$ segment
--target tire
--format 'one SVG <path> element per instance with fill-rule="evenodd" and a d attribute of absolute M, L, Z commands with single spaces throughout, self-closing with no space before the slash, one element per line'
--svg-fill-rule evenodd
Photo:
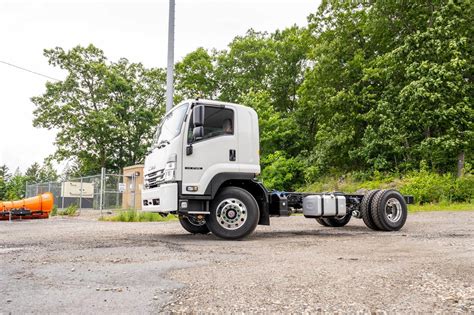
<path fill-rule="evenodd" d="M 373 198 L 371 206 L 371 216 L 375 224 L 379 230 L 386 231 L 399 231 L 404 225 L 407 218 L 407 206 L 403 196 L 397 190 L 379 190 Z"/>
<path fill-rule="evenodd" d="M 379 229 L 372 218 L 371 212 L 371 208 L 372 202 L 376 193 L 377 193 L 381 190 L 369 190 L 364 196 L 361 203 L 360 209 L 363 221 L 367 227 L 373 230 L 379 230 Z"/>
<path fill-rule="evenodd" d="M 206 223 L 210 231 L 218 237 L 231 240 L 240 239 L 252 233 L 255 229 L 259 220 L 259 210 L 257 202 L 251 194 L 242 188 L 236 187 L 226 187 L 219 192 L 215 199 L 211 202 L 210 209 L 210 214 L 206 218 Z"/>
<path fill-rule="evenodd" d="M 191 219 L 191 220 L 187 217 L 179 215 L 179 221 L 182 227 L 187 231 L 193 234 L 206 234 L 210 232 L 205 222 L 201 223 L 195 220 Z"/>
<path fill-rule="evenodd" d="M 352 216 L 350 213 L 349 213 L 342 217 L 333 217 L 325 218 L 321 219 L 325 222 L 326 222 L 327 226 L 334 227 L 342 227 L 348 224 Z"/>
<path fill-rule="evenodd" d="M 316 218 L 316 220 L 320 225 L 325 226 L 329 226 L 329 225 L 324 219 L 320 218 Z"/>

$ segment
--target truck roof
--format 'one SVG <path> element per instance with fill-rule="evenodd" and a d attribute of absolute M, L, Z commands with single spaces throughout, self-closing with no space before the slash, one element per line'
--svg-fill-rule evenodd
<path fill-rule="evenodd" d="M 243 109 L 255 111 L 251 107 L 239 104 L 227 102 L 213 100 L 201 99 L 188 99 L 182 102 L 183 103 L 187 102 L 191 103 L 194 103 L 212 105 L 227 105 L 237 107 L 239 107 Z"/>

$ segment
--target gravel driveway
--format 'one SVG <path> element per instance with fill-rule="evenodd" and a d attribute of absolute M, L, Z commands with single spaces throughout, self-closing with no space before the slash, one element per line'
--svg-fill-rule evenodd
<path fill-rule="evenodd" d="M 259 226 L 251 237 L 242 241 L 223 241 L 211 235 L 191 235 L 184 232 L 178 222 L 154 223 L 123 223 L 101 222 L 88 217 L 62 218 L 16 222 L 0 222 L 0 309 L 0 314 L 47 313 L 115 313 L 206 312 L 311 313 L 329 311 L 360 312 L 447 312 L 474 313 L 474 212 L 438 212 L 410 214 L 405 227 L 399 232 L 382 233 L 368 230 L 360 220 L 353 220 L 345 228 L 327 228 L 301 216 L 286 218 L 273 218 L 271 227 Z"/>

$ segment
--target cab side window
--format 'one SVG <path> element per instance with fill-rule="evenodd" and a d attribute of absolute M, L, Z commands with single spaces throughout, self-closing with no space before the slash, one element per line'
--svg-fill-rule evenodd
<path fill-rule="evenodd" d="M 228 135 L 234 135 L 234 112 L 233 110 L 220 107 L 206 106 L 205 108 L 204 133 L 204 137 L 198 141 L 200 141 L 219 136 Z M 193 140 L 193 135 L 192 114 L 191 116 L 188 133 L 188 143 Z"/>

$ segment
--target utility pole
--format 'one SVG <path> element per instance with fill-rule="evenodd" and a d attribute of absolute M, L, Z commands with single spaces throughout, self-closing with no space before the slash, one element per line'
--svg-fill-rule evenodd
<path fill-rule="evenodd" d="M 174 88 L 173 84 L 174 64 L 174 43 L 175 9 L 175 0 L 169 0 L 169 17 L 168 40 L 168 48 L 167 71 L 167 78 L 166 101 L 166 112 L 170 111 L 173 106 L 173 102 Z"/>

